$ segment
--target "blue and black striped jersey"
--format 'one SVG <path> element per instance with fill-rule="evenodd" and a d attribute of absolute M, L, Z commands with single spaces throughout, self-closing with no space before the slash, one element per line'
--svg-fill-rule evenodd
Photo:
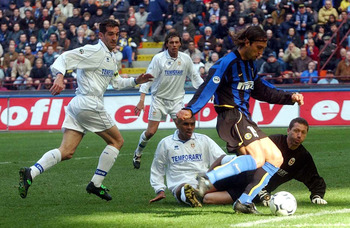
<path fill-rule="evenodd" d="M 226 109 L 236 108 L 250 118 L 249 105 L 249 101 L 250 97 L 259 100 L 275 104 L 293 104 L 291 97 L 292 93 L 277 89 L 271 84 L 258 76 L 254 61 L 245 61 L 241 59 L 239 52 L 235 50 L 217 61 L 210 69 L 206 80 L 198 89 L 186 108 L 191 110 L 194 115 L 202 109 L 214 94 L 214 105 L 217 112 L 220 112 Z"/>

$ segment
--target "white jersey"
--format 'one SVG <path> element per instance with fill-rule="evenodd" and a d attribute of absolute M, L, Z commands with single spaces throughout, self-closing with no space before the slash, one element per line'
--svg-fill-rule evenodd
<path fill-rule="evenodd" d="M 191 139 L 185 142 L 179 139 L 178 134 L 178 130 L 176 130 L 174 134 L 163 139 L 159 143 L 157 147 L 151 169 L 150 182 L 156 193 L 157 193 L 161 190 L 165 190 L 166 186 L 164 182 L 164 176 L 166 176 L 166 182 L 170 191 L 174 192 L 179 185 L 183 183 L 187 183 L 193 186 L 197 186 L 196 175 L 199 173 L 206 173 L 211 164 L 222 155 L 226 153 L 211 139 L 205 135 L 197 133 L 193 133 Z"/>
<path fill-rule="evenodd" d="M 183 98 L 185 93 L 184 85 L 185 85 L 186 76 L 188 76 L 192 82 L 193 87 L 197 89 L 203 82 L 203 81 L 198 72 L 193 71 L 193 63 L 191 58 L 186 54 L 182 52 L 178 52 L 178 58 L 173 58 L 169 55 L 168 50 L 162 52 L 155 55 L 152 60 L 146 72 L 153 75 L 154 79 L 155 80 L 142 84 L 139 91 L 142 93 L 148 93 L 150 87 L 152 96 L 155 96 L 159 98 L 171 100 L 176 99 Z"/>
<path fill-rule="evenodd" d="M 121 89 L 135 86 L 134 78 L 121 78 L 117 72 L 117 60 L 116 55 L 108 50 L 104 43 L 100 40 L 96 45 L 87 45 L 83 47 L 67 51 L 60 55 L 52 65 L 51 68 L 53 75 L 60 73 L 64 75 L 67 70 L 77 70 L 77 81 L 78 87 L 76 90 L 76 97 L 72 100 L 79 100 L 75 102 L 78 106 L 80 104 L 82 109 L 99 110 L 103 110 L 103 96 L 109 84 L 112 84 L 113 87 L 117 89 Z"/>

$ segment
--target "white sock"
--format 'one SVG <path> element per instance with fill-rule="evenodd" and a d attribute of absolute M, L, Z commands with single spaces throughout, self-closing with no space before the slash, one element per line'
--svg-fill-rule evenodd
<path fill-rule="evenodd" d="M 61 153 L 58 149 L 54 149 L 45 153 L 34 165 L 30 167 L 31 169 L 31 174 L 33 180 L 37 175 L 38 175 L 42 173 L 55 165 L 59 162 L 61 161 Z"/>
<path fill-rule="evenodd" d="M 146 146 L 149 140 L 148 141 L 145 135 L 145 132 L 147 131 L 143 131 L 143 132 L 140 136 L 140 137 L 137 148 L 136 147 L 135 153 L 139 156 L 141 155 L 143 150 Z"/>
<path fill-rule="evenodd" d="M 94 175 L 91 180 L 91 182 L 93 182 L 96 187 L 100 187 L 105 177 L 108 173 L 109 171 L 112 167 L 119 153 L 119 150 L 113 146 L 107 145 L 101 154 L 99 160 L 97 168 Z"/>
<path fill-rule="evenodd" d="M 183 185 L 181 188 L 181 194 L 180 195 L 181 201 L 189 205 L 192 205 L 186 201 L 186 197 L 184 187 Z"/>

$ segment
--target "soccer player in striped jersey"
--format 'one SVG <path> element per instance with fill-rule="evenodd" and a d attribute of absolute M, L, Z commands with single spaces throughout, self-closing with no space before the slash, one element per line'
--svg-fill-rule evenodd
<path fill-rule="evenodd" d="M 215 109 L 218 114 L 217 123 L 217 130 L 219 135 L 227 144 L 228 153 L 238 150 L 241 155 L 224 165 L 217 168 L 203 176 L 198 176 L 199 182 L 199 195 L 203 196 L 206 191 L 211 188 L 216 181 L 238 174 L 245 171 L 256 170 L 253 180 L 246 188 L 244 192 L 234 204 L 234 211 L 244 213 L 258 213 L 252 200 L 278 170 L 283 161 L 282 154 L 278 148 L 259 128 L 252 120 L 249 110 L 249 97 L 275 104 L 287 104 L 291 105 L 295 103 L 303 105 L 303 95 L 296 93 L 291 93 L 276 89 L 275 87 L 258 76 L 254 61 L 259 56 L 262 54 L 267 45 L 267 37 L 265 31 L 257 26 L 251 26 L 237 34 L 233 39 L 238 49 L 234 51 L 217 61 L 217 63 L 210 68 L 208 76 L 206 80 L 196 92 L 186 108 L 178 112 L 177 117 L 183 119 L 189 118 L 201 110 L 214 94 L 214 103 Z"/>

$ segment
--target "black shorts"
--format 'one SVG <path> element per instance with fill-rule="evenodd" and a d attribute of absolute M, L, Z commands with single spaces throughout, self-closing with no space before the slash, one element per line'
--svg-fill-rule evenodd
<path fill-rule="evenodd" d="M 241 174 L 236 175 L 217 181 L 214 183 L 214 187 L 219 191 L 227 191 L 231 197 L 233 201 L 235 201 L 241 196 L 245 189 L 247 185 L 251 182 L 253 174 L 254 174 L 255 170 L 254 171 L 250 171 L 239 173 Z"/>
<path fill-rule="evenodd" d="M 219 113 L 217 119 L 217 131 L 221 139 L 223 139 L 227 144 L 227 148 L 228 152 L 233 152 L 243 146 L 246 146 L 255 141 L 264 138 L 268 136 L 250 119 L 246 117 L 243 113 L 236 109 L 232 108 Z"/>

